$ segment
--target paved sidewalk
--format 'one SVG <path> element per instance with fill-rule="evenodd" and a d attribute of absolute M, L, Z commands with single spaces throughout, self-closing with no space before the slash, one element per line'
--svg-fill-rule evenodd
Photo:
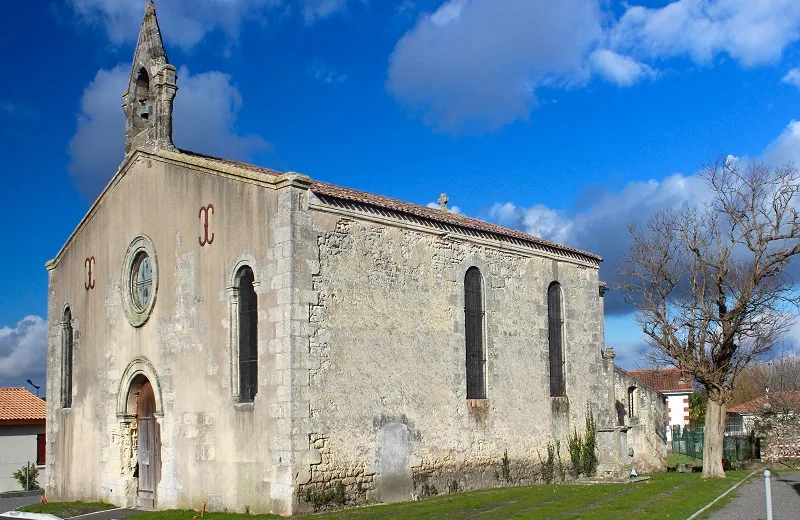
<path fill-rule="evenodd" d="M 766 518 L 765 494 L 763 471 L 755 474 L 750 482 L 744 484 L 734 491 L 738 496 L 729 502 L 725 507 L 710 514 L 707 518 L 711 520 L 754 520 Z M 800 471 L 772 473 L 771 480 L 773 511 L 773 520 L 786 520 L 800 518 Z"/>
<path fill-rule="evenodd" d="M 20 507 L 31 504 L 38 503 L 44 492 L 40 491 L 39 493 L 31 492 L 26 496 L 0 496 L 0 516 L 3 512 L 14 510 Z M 25 494 L 25 492 L 21 492 L 20 494 Z"/>

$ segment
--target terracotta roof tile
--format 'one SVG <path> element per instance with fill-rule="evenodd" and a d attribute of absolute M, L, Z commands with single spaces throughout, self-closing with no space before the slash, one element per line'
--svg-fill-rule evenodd
<path fill-rule="evenodd" d="M 683 373 L 678 368 L 673 369 L 661 369 L 643 370 L 627 371 L 631 376 L 662 392 L 684 392 L 691 393 L 693 390 L 691 377 L 687 374 Z"/>
<path fill-rule="evenodd" d="M 518 240 L 534 244 L 546 248 L 550 248 L 560 252 L 580 256 L 592 262 L 601 262 L 603 258 L 595 254 L 546 240 L 514 230 L 455 213 L 410 203 L 387 197 L 318 181 L 312 180 L 310 188 L 313 193 L 342 200 L 351 201 L 410 215 L 424 219 Z M 237 167 L 270 175 L 280 175 L 281 172 L 249 164 L 205 155 L 189 151 L 181 150 L 182 153 L 225 165 Z"/>
<path fill-rule="evenodd" d="M 769 394 L 769 401 L 773 411 L 779 412 L 784 411 L 796 411 L 800 410 L 800 391 L 779 391 Z M 744 403 L 735 406 L 728 409 L 728 413 L 747 414 L 760 414 L 764 412 L 764 406 L 767 401 L 767 396 L 765 395 Z"/>
<path fill-rule="evenodd" d="M 37 397 L 25 388 L 0 388 L 0 422 L 5 421 L 32 420 L 45 420 L 46 416 L 46 402 Z"/>

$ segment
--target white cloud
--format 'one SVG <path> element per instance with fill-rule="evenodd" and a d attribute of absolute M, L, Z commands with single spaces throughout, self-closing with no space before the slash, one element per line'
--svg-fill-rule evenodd
<path fill-rule="evenodd" d="M 678 0 L 660 8 L 650 8 L 631 5 L 611 31 L 610 38 L 615 48 L 632 51 L 639 55 L 655 58 L 667 58 L 679 56 L 688 56 L 698 64 L 708 64 L 719 54 L 725 53 L 744 66 L 755 66 L 777 61 L 786 47 L 800 38 L 800 2 L 793 0 Z"/>
<path fill-rule="evenodd" d="M 632 223 L 641 227 L 655 211 L 666 209 L 678 210 L 686 205 L 695 205 L 709 199 L 710 193 L 705 183 L 697 174 L 687 175 L 676 173 L 660 180 L 634 181 L 627 184 L 619 191 L 594 194 L 592 204 L 584 209 L 577 211 L 560 210 L 537 204 L 528 207 L 520 206 L 512 202 L 497 203 L 489 211 L 489 219 L 501 225 L 520 230 L 533 235 L 596 253 L 603 257 L 602 276 L 613 283 L 613 269 L 631 245 L 629 227 Z M 791 121 L 779 136 L 767 146 L 759 158 L 772 166 L 782 166 L 791 161 L 800 167 L 800 121 Z M 624 304 L 618 291 L 611 291 L 605 296 L 606 312 L 611 315 L 630 312 L 630 307 Z M 729 156 L 728 160 L 749 160 Z M 793 270 L 800 269 L 800 265 L 795 264 Z"/>
<path fill-rule="evenodd" d="M 125 121 L 121 106 L 121 94 L 127 89 L 130 66 L 118 65 L 112 69 L 98 71 L 94 79 L 84 90 L 80 104 L 80 112 L 77 117 L 77 131 L 68 144 L 70 158 L 69 171 L 78 189 L 87 200 L 93 200 L 105 184 L 110 180 L 124 156 L 125 142 Z"/>
<path fill-rule="evenodd" d="M 800 121 L 792 120 L 778 137 L 774 141 L 769 144 L 764 153 L 765 160 L 777 166 L 783 166 L 792 163 L 800 169 Z"/>
<path fill-rule="evenodd" d="M 346 8 L 347 0 L 305 0 L 301 3 L 303 4 L 302 11 L 306 23 L 312 23 L 318 20 L 326 18 L 335 13 Z"/>
<path fill-rule="evenodd" d="M 462 212 L 461 208 L 457 206 L 447 207 L 447 211 L 453 213 L 457 214 L 461 214 Z M 430 202 L 427 204 L 427 208 L 440 209 L 440 205 L 438 203 L 434 202 Z"/>
<path fill-rule="evenodd" d="M 600 10 L 596 0 L 566 0 L 559 2 L 543 0 L 451 0 L 431 14 L 420 17 L 416 25 L 399 40 L 390 58 L 387 88 L 397 99 L 420 112 L 431 125 L 450 131 L 494 129 L 518 119 L 525 119 L 536 102 L 533 90 L 544 81 L 565 84 L 580 82 L 586 78 L 585 55 L 602 35 Z"/>
<path fill-rule="evenodd" d="M 444 4 L 431 15 L 430 19 L 433 24 L 437 26 L 444 26 L 457 19 L 460 15 L 467 1 L 468 0 L 451 0 Z"/>
<path fill-rule="evenodd" d="M 446 0 L 436 11 L 419 17 L 415 26 L 398 41 L 390 58 L 386 86 L 397 100 L 419 113 L 430 126 L 452 133 L 494 130 L 516 120 L 526 120 L 537 103 L 536 91 L 540 86 L 571 87 L 583 85 L 596 75 L 621 86 L 629 86 L 643 80 L 656 78 L 658 61 L 679 57 L 704 65 L 712 64 L 715 58 L 725 54 L 744 67 L 776 63 L 789 45 L 800 40 L 800 0 L 676 0 L 658 8 L 628 6 L 617 21 L 607 0 Z M 799 77 L 790 72 L 786 81 Z"/>
<path fill-rule="evenodd" d="M 395 15 L 408 17 L 412 16 L 415 12 L 417 7 L 415 2 L 412 0 L 403 0 L 401 4 L 396 7 L 395 11 Z"/>
<path fill-rule="evenodd" d="M 794 86 L 800 89 L 800 68 L 794 68 L 789 71 L 782 79 L 783 82 Z"/>
<path fill-rule="evenodd" d="M 237 115 L 242 105 L 241 97 L 230 76 L 221 72 L 213 71 L 193 75 L 184 67 L 178 71 L 178 90 L 174 105 L 174 141 L 177 147 L 247 161 L 256 153 L 267 149 L 270 145 L 257 135 L 239 135 L 236 130 Z M 77 130 L 69 143 L 70 162 L 69 170 L 80 192 L 90 201 L 94 198 L 113 175 L 124 156 L 125 136 L 125 121 L 121 106 L 121 94 L 127 88 L 130 70 L 128 65 L 121 64 L 110 70 L 100 70 L 84 91 L 77 120 Z"/>
<path fill-rule="evenodd" d="M 630 86 L 646 78 L 654 78 L 657 73 L 653 68 L 630 57 L 621 55 L 607 49 L 597 49 L 591 54 L 590 59 L 594 70 L 599 74 L 609 81 L 624 87 Z"/>
<path fill-rule="evenodd" d="M 521 207 L 511 202 L 495 204 L 490 211 L 490 219 L 501 225 L 517 229 L 536 236 L 593 252 L 603 256 L 602 276 L 613 283 L 613 269 L 620 257 L 630 247 L 630 235 L 628 229 L 631 224 L 643 225 L 654 211 L 667 208 L 678 209 L 689 203 L 697 203 L 707 197 L 707 191 L 702 181 L 694 175 L 673 174 L 661 180 L 637 181 L 630 182 L 618 192 L 605 192 L 594 197 L 595 203 L 584 210 L 576 212 L 558 210 L 539 204 L 528 207 Z M 631 310 L 623 301 L 618 291 L 610 291 L 605 298 L 606 312 L 610 314 L 627 313 Z"/>
<path fill-rule="evenodd" d="M 319 59 L 316 58 L 307 65 L 307 72 L 308 76 L 323 83 L 336 85 L 346 82 L 348 78 L 347 74 L 341 73 L 333 67 L 325 63 Z"/>
<path fill-rule="evenodd" d="M 513 203 L 509 202 L 503 204 L 495 204 L 490 210 L 490 218 L 499 224 L 508 227 L 524 228 L 527 233 L 561 243 L 569 240 L 573 224 L 571 220 L 563 213 L 540 204 L 527 208 L 516 207 Z"/>
<path fill-rule="evenodd" d="M 17 323 L 15 327 L 4 326 L 0 328 L 0 382 L 6 380 L 23 381 L 26 377 L 37 376 L 41 377 L 46 371 L 47 331 L 46 321 L 42 317 L 30 315 L 26 317 Z"/>
<path fill-rule="evenodd" d="M 168 43 L 177 45 L 188 51 L 209 33 L 221 28 L 231 39 L 237 39 L 239 30 L 244 20 L 258 20 L 263 22 L 273 11 L 278 17 L 296 5 L 307 23 L 310 23 L 329 16 L 345 8 L 348 0 L 205 0 L 201 2 L 189 2 L 178 0 L 158 0 L 157 13 L 163 36 Z M 136 40 L 144 11 L 144 0 L 68 0 L 80 20 L 104 26 L 110 41 L 116 45 Z"/>

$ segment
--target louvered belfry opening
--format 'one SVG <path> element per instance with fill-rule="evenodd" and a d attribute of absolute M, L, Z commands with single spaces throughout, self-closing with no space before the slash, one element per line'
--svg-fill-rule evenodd
<path fill-rule="evenodd" d="M 563 323 L 561 293 L 561 288 L 559 282 L 552 282 L 548 289 L 548 326 L 549 348 L 550 380 L 550 393 L 551 397 L 561 397 L 565 395 L 564 367 L 563 352 Z"/>
<path fill-rule="evenodd" d="M 472 267 L 466 271 L 465 280 L 465 317 L 466 353 L 467 399 L 486 399 L 486 391 L 484 371 L 485 359 L 483 343 L 483 325 L 484 319 L 483 296 L 483 280 L 479 268 Z"/>
<path fill-rule="evenodd" d="M 240 400 L 244 402 L 252 402 L 257 392 L 257 370 L 258 366 L 257 344 L 258 304 L 254 286 L 254 276 L 251 267 L 243 267 L 239 273 L 239 299 L 238 303 L 239 321 L 239 365 L 240 387 Z"/>

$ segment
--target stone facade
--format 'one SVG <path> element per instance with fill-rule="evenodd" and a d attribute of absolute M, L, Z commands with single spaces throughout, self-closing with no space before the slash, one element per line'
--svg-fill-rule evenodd
<path fill-rule="evenodd" d="M 284 173 L 178 150 L 169 146 L 171 129 L 157 128 L 172 108 L 164 96 L 158 118 L 127 107 L 129 151 L 119 170 L 57 256 L 49 263 L 47 493 L 51 499 L 102 500 L 125 506 L 141 504 L 144 467 L 155 474 L 151 505 L 157 508 L 197 508 L 206 501 L 209 509 L 289 514 L 342 505 L 405 500 L 467 489 L 540 481 L 548 443 L 560 442 L 562 459 L 567 461 L 566 441 L 573 428 L 583 429 L 587 405 L 604 431 L 599 448 L 609 471 L 628 467 L 619 447 L 627 434 L 640 457 L 651 446 L 615 423 L 615 385 L 623 383 L 603 345 L 603 292 L 597 256 L 457 215 L 321 183 L 295 173 Z M 483 399 L 466 399 L 465 272 L 478 267 L 482 280 Z M 240 325 L 238 274 L 245 265 L 252 270 L 257 306 L 256 396 L 249 403 L 241 394 Z M 547 287 L 555 281 L 561 285 L 565 396 L 550 397 Z M 148 7 L 136 55 L 155 75 L 168 69 L 152 5 Z M 151 293 L 146 307 L 131 309 L 140 281 L 133 274 L 137 251 L 146 251 L 152 266 Z M 148 386 L 153 389 L 152 417 L 141 411 Z M 143 418 L 151 420 L 155 433 L 144 442 Z M 143 64 L 135 60 L 131 77 L 133 86 Z"/>
<path fill-rule="evenodd" d="M 628 463 L 639 472 L 662 471 L 666 464 L 666 453 L 668 424 L 666 406 L 666 396 L 637 379 L 621 368 L 615 366 L 615 408 L 617 416 L 617 425 L 626 427 L 625 442 L 627 449 Z"/>
<path fill-rule="evenodd" d="M 764 462 L 795 461 L 800 458 L 800 414 L 793 412 L 774 413 L 770 411 L 764 413 L 759 417 L 754 419 L 752 434 L 759 440 L 760 457 Z"/>

